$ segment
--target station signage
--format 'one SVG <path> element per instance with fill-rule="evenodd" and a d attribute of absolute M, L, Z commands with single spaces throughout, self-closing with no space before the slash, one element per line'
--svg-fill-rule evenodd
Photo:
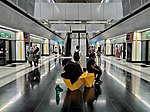
<path fill-rule="evenodd" d="M 64 44 L 63 40 L 62 42 L 59 42 L 59 45 L 63 45 Z"/>
<path fill-rule="evenodd" d="M 56 36 L 54 39 L 55 42 L 58 42 L 58 38 Z"/>
<path fill-rule="evenodd" d="M 85 39 L 86 37 L 86 33 L 80 33 L 80 39 Z"/>
<path fill-rule="evenodd" d="M 96 42 L 100 41 L 99 37 L 98 39 L 97 37 L 95 41 Z"/>
<path fill-rule="evenodd" d="M 2 32 L 0 32 L 0 37 L 7 38 L 11 38 L 11 34 L 6 33 Z"/>
<path fill-rule="evenodd" d="M 95 45 L 97 43 L 93 42 L 90 42 L 91 45 Z"/>
<path fill-rule="evenodd" d="M 112 43 L 117 43 L 117 40 L 116 39 L 112 39 L 111 42 Z"/>
<path fill-rule="evenodd" d="M 33 40 L 33 38 L 30 38 L 30 42 L 34 41 Z"/>
<path fill-rule="evenodd" d="M 145 37 L 150 38 L 150 32 L 145 35 L 147 36 Z"/>
<path fill-rule="evenodd" d="M 54 40 L 50 40 L 50 45 L 54 45 Z"/>
<path fill-rule="evenodd" d="M 126 42 L 126 37 L 122 37 L 123 42 Z"/>
<path fill-rule="evenodd" d="M 78 33 L 72 33 L 72 34 L 71 38 L 74 39 L 78 39 Z"/>

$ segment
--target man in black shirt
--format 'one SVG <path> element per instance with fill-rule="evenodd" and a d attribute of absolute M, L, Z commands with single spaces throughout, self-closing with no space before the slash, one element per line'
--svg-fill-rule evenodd
<path fill-rule="evenodd" d="M 101 69 L 97 66 L 95 60 L 94 59 L 96 58 L 95 53 L 91 53 L 93 54 L 90 54 L 89 59 L 87 63 L 87 71 L 90 73 L 94 73 L 96 78 L 95 81 L 96 79 L 95 84 L 99 84 L 97 83 L 101 84 L 102 82 L 100 79 L 100 77 L 102 73 Z M 96 75 L 97 75 L 97 76 L 96 77 Z"/>

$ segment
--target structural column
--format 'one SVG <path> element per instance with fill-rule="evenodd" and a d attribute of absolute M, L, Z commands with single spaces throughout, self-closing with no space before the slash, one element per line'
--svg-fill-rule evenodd
<path fill-rule="evenodd" d="M 110 39 L 107 39 L 106 42 L 106 56 L 110 56 L 111 54 L 111 50 Z"/>
<path fill-rule="evenodd" d="M 50 52 L 49 54 L 49 39 L 45 39 L 44 45 L 44 49 L 42 50 L 44 50 L 44 54 L 42 55 L 46 56 L 49 56 Z"/>
<path fill-rule="evenodd" d="M 22 31 L 18 32 L 16 34 L 16 61 L 25 61 L 25 47 L 24 36 Z"/>
<path fill-rule="evenodd" d="M 134 32 L 133 40 L 132 49 L 132 61 L 141 61 L 141 33 L 137 32 Z"/>

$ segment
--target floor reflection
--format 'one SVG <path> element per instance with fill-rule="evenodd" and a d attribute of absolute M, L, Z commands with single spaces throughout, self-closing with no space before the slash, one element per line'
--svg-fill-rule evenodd
<path fill-rule="evenodd" d="M 116 78 L 116 81 L 123 85 L 127 91 L 135 96 L 141 101 L 148 107 L 150 107 L 150 96 L 149 98 L 150 92 L 150 82 L 140 77 L 142 74 L 139 72 L 136 73 L 132 72 L 134 73 L 129 73 L 129 72 L 124 70 L 120 68 L 115 66 L 112 64 L 107 63 L 107 67 L 106 65 L 108 72 L 108 74 L 111 74 L 111 78 L 112 76 L 115 80 Z"/>
<path fill-rule="evenodd" d="M 95 107 L 94 106 L 97 101 L 97 100 L 100 94 L 101 95 L 102 94 L 101 91 L 100 85 L 99 84 L 95 84 L 94 87 L 88 88 L 86 88 L 83 95 L 84 100 L 85 104 L 87 102 L 88 111 L 93 112 L 95 111 Z"/>
<path fill-rule="evenodd" d="M 95 103 L 96 103 L 99 96 L 100 94 L 101 96 L 101 89 L 99 83 L 97 86 L 97 84 L 92 87 L 90 88 L 84 88 L 84 90 L 80 90 L 80 89 L 73 91 L 69 91 L 71 90 L 67 89 L 66 95 L 64 99 L 63 106 L 61 112 L 84 112 L 85 110 L 84 105 L 87 104 L 88 110 L 88 111 L 93 112 L 94 112 L 95 108 L 94 107 Z"/>
<path fill-rule="evenodd" d="M 37 69 L 33 69 L 35 70 L 28 73 L 28 80 L 32 88 L 37 84 L 41 83 L 40 82 L 40 73 L 38 68 L 35 68 Z"/>
<path fill-rule="evenodd" d="M 80 90 L 79 89 L 74 91 L 69 91 L 71 90 L 67 89 L 66 95 L 64 99 L 62 110 L 62 112 L 66 112 L 70 111 L 74 109 L 74 112 L 76 109 L 76 112 L 83 112 L 83 103 L 82 96 L 83 92 Z"/>

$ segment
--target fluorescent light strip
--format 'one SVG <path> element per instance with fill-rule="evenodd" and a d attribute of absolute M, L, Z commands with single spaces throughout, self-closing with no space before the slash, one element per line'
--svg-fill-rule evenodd
<path fill-rule="evenodd" d="M 1 28 L 3 28 L 7 30 L 7 29 L 10 30 L 11 30 L 15 32 L 20 32 L 20 30 L 15 29 L 4 26 L 0 25 Z"/>
<path fill-rule="evenodd" d="M 148 28 L 141 30 L 137 30 L 137 32 L 142 32 L 150 30 L 150 28 Z"/>
<path fill-rule="evenodd" d="M 39 40 L 43 40 L 44 39 L 33 37 L 29 37 L 32 38 Z"/>
<path fill-rule="evenodd" d="M 30 34 L 30 36 L 32 36 L 34 38 L 46 39 L 48 38 L 41 37 L 33 34 Z"/>
<path fill-rule="evenodd" d="M 128 35 L 126 34 L 122 34 L 124 35 L 120 35 L 110 38 L 113 39 L 124 37 Z"/>

